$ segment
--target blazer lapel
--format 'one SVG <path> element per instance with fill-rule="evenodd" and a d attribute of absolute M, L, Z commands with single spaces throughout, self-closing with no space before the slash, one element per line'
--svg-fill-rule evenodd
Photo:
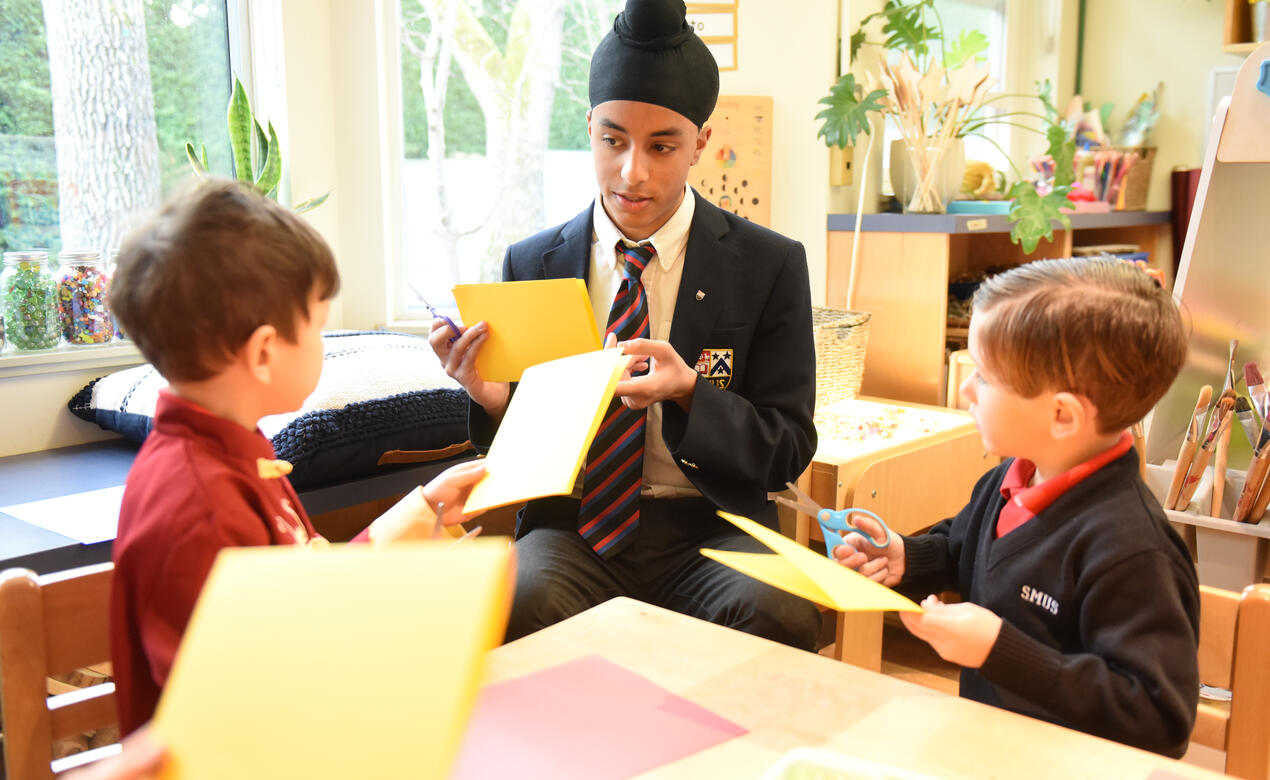
<path fill-rule="evenodd" d="M 543 279 L 566 278 L 579 278 L 588 281 L 593 228 L 591 227 L 594 203 L 566 224 L 561 231 L 561 242 L 543 254 Z"/>
<path fill-rule="evenodd" d="M 726 288 L 725 281 L 735 268 L 733 251 L 720 243 L 719 238 L 728 232 L 727 222 L 717 208 L 703 199 L 694 190 L 695 208 L 684 259 L 684 267 L 673 317 L 669 341 L 688 366 L 695 366 L 702 348 L 716 321 Z"/>

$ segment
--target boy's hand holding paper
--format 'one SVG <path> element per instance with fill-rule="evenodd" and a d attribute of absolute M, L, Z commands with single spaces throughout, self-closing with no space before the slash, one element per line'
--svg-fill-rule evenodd
<path fill-rule="evenodd" d="M 754 553 L 701 549 L 703 555 L 775 587 L 838 611 L 882 611 L 921 612 L 922 608 L 904 596 L 807 548 L 795 541 L 754 521 L 720 511 L 720 515 L 773 550 L 775 554 Z"/>

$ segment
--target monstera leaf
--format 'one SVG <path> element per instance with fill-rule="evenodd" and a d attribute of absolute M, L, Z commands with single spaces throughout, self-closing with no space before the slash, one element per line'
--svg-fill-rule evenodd
<path fill-rule="evenodd" d="M 864 91 L 855 82 L 853 74 L 847 72 L 831 89 L 829 95 L 817 102 L 829 106 L 817 114 L 815 118 L 824 120 L 817 137 L 824 137 L 827 145 L 843 148 L 853 145 L 860 134 L 870 134 L 869 112 L 882 111 L 884 107 L 879 101 L 887 96 L 886 90 L 877 89 L 860 98 L 857 93 Z"/>

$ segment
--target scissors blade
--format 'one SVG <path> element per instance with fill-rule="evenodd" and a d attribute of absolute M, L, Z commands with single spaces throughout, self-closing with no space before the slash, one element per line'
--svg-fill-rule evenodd
<path fill-rule="evenodd" d="M 815 515 L 823 508 L 813 499 L 809 495 L 803 491 L 793 482 L 786 482 L 787 487 L 801 503 L 813 508 L 807 513 Z"/>
<path fill-rule="evenodd" d="M 425 297 L 411 284 L 407 282 L 407 286 L 418 299 L 423 304 L 430 309 L 432 308 L 431 304 L 427 301 Z"/>
<path fill-rule="evenodd" d="M 815 517 L 819 514 L 820 508 L 812 504 L 807 504 L 794 501 L 783 496 L 774 496 L 773 498 L 776 502 L 802 513 Z"/>

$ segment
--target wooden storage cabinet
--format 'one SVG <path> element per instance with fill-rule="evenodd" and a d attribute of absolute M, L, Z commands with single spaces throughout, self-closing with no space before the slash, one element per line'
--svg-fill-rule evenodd
<path fill-rule="evenodd" d="M 1168 267 L 1171 253 L 1170 212 L 1119 211 L 1106 214 L 1072 214 L 1072 230 L 1055 229 L 1054 241 L 1043 242 L 1029 255 L 1009 241 L 1009 224 L 1002 215 L 863 214 L 855 300 L 850 308 L 873 313 L 861 394 L 939 406 L 945 402 L 945 355 L 948 281 L 963 273 L 982 271 L 993 266 L 1015 266 L 1035 259 L 1071 256 L 1072 246 L 1132 242 L 1151 255 L 1153 266 Z M 851 214 L 828 215 L 827 306 L 846 309 L 855 216 Z"/>

